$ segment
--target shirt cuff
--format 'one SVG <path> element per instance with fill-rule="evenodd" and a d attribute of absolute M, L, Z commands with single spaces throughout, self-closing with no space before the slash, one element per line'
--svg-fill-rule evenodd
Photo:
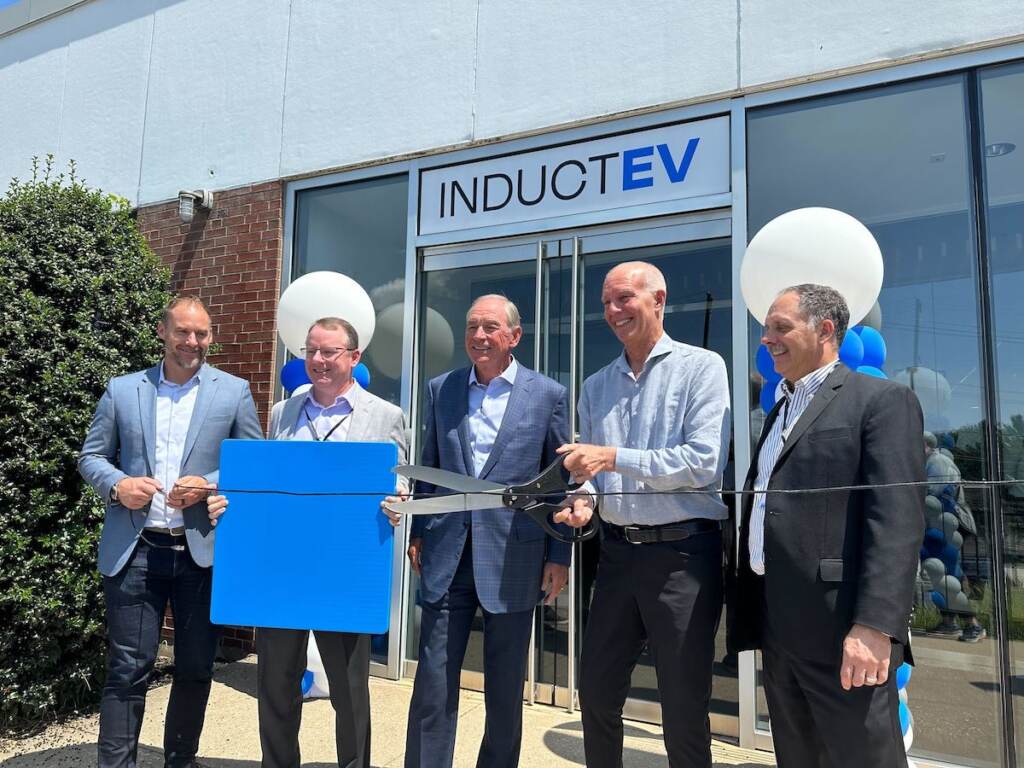
<path fill-rule="evenodd" d="M 615 470 L 621 473 L 635 477 L 644 475 L 642 466 L 643 450 L 637 449 L 618 447 L 616 453 Z"/>

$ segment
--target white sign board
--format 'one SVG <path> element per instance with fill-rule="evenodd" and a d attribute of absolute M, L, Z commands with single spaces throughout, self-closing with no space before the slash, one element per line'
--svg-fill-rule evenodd
<path fill-rule="evenodd" d="M 420 171 L 419 234 L 435 234 L 726 193 L 730 190 L 729 117 L 723 116 L 642 131 Z"/>

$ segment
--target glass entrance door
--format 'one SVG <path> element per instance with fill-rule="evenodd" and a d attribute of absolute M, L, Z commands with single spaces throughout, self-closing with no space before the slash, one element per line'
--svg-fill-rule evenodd
<path fill-rule="evenodd" d="M 466 311 L 474 296 L 498 292 L 516 302 L 523 320 L 523 337 L 516 351 L 517 360 L 566 385 L 573 405 L 571 425 L 575 434 L 575 404 L 582 381 L 618 356 L 622 348 L 605 324 L 600 296 L 604 276 L 614 264 L 635 260 L 651 261 L 663 271 L 669 287 L 664 326 L 673 339 L 716 351 L 730 363 L 732 355 L 732 285 L 729 213 L 699 214 L 662 222 L 588 230 L 547 238 L 425 251 L 421 284 L 420 360 L 417 392 L 422 393 L 429 378 L 443 370 L 468 364 L 459 342 L 450 360 L 431 355 L 430 329 L 443 320 L 457 340 L 461 335 Z M 589 604 L 599 561 L 599 544 L 594 540 L 575 546 L 569 589 L 551 607 L 538 606 L 526 698 L 575 710 L 580 647 L 589 616 Z M 726 653 L 723 620 L 719 628 L 711 722 L 716 733 L 735 736 L 738 732 L 738 692 L 735 657 Z M 656 679 L 651 657 L 645 651 L 636 668 L 626 714 L 630 718 L 660 722 Z M 476 689 L 482 685 L 482 625 L 476 625 L 464 666 L 463 684 Z M 413 591 L 409 655 L 414 660 L 418 625 Z M 733 479 L 729 464 L 727 483 Z"/>

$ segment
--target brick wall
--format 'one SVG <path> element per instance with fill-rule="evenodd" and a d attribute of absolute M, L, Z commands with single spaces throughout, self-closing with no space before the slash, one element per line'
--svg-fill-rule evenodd
<path fill-rule="evenodd" d="M 283 193 L 282 182 L 268 182 L 214 193 L 213 210 L 197 209 L 193 221 L 184 225 L 177 215 L 177 201 L 141 208 L 138 217 L 139 228 L 156 254 L 172 271 L 172 291 L 200 296 L 211 310 L 215 343 L 221 348 L 209 361 L 220 369 L 248 380 L 264 427 L 268 426 L 270 408 L 276 393 L 277 377 L 274 358 L 276 346 L 276 308 L 280 290 Z M 224 628 L 222 646 L 224 654 L 253 650 L 252 628 Z M 173 623 L 169 614 L 165 619 L 163 636 L 167 639 L 173 638 Z"/>

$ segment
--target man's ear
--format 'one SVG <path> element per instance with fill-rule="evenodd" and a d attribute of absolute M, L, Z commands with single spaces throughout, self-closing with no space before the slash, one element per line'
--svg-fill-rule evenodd
<path fill-rule="evenodd" d="M 823 342 L 832 337 L 834 342 L 838 348 L 839 345 L 836 337 L 836 330 L 834 322 L 830 319 L 826 318 L 821 321 L 819 328 L 819 337 Z"/>

